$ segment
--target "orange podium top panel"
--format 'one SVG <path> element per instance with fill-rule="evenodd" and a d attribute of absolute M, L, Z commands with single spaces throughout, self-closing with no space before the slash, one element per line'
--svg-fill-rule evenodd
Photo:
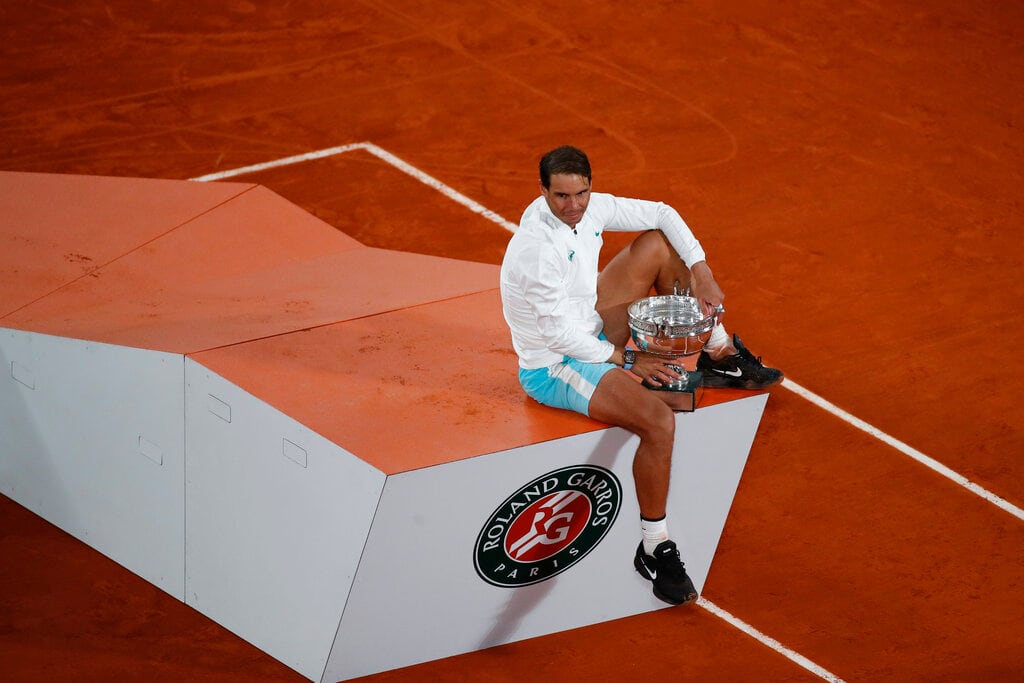
<path fill-rule="evenodd" d="M 497 289 L 196 354 L 191 358 L 389 475 L 607 427 L 575 413 L 543 407 L 525 396 L 517 380 L 518 364 L 502 314 Z"/>
<path fill-rule="evenodd" d="M 526 396 L 518 382 L 518 364 L 502 314 L 498 289 L 356 319 L 323 327 L 194 354 L 191 358 L 389 475 L 606 428 L 604 424 L 572 412 L 544 407 Z M 751 392 L 716 390 L 704 392 L 701 407 L 748 396 Z"/>
<path fill-rule="evenodd" d="M 0 318 L 1 326 L 49 334 L 176 353 L 189 353 L 492 288 L 497 280 L 497 267 L 366 247 L 268 190 L 258 186 L 149 241 L 21 309 Z"/>
<path fill-rule="evenodd" d="M 0 173 L 0 318 L 150 241 L 253 188 L 252 184 L 234 183 L 201 184 L 183 181 L 8 172 Z"/>
<path fill-rule="evenodd" d="M 186 354 L 324 325 L 485 289 L 497 281 L 497 267 L 366 247 L 337 254 L 229 274 L 181 267 L 177 284 L 160 285 L 146 280 L 151 264 L 146 258 L 137 262 L 126 260 L 6 318 L 0 320 L 2 326 L 43 333 L 168 352 Z M 395 273 L 411 273 L 408 279 L 394 277 Z"/>

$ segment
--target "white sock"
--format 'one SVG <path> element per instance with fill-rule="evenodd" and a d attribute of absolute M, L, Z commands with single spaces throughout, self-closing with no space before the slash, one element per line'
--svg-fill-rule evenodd
<path fill-rule="evenodd" d="M 641 517 L 641 529 L 643 537 L 643 542 L 644 552 L 648 555 L 652 555 L 655 549 L 660 543 L 669 539 L 666 516 L 656 520 L 649 520 Z"/>
<path fill-rule="evenodd" d="M 705 345 L 705 349 L 711 357 L 719 358 L 721 355 L 721 351 L 732 343 L 732 338 L 726 331 L 723 324 L 717 324 L 714 328 L 710 337 Z"/>

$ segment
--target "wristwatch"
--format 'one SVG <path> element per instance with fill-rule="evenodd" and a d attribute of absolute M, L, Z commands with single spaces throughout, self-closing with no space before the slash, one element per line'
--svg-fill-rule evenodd
<path fill-rule="evenodd" d="M 624 369 L 629 370 L 636 361 L 636 354 L 635 350 L 627 348 L 623 353 L 623 357 L 624 361 L 623 366 Z"/>

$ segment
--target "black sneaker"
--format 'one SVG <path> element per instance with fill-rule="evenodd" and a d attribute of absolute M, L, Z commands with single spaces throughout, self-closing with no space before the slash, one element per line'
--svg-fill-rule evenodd
<path fill-rule="evenodd" d="M 637 550 L 634 562 L 634 566 L 641 576 L 652 582 L 654 595 L 665 602 L 675 605 L 691 602 L 698 597 L 692 582 L 687 575 L 674 541 L 668 540 L 662 542 L 655 548 L 653 556 L 645 553 L 642 541 Z"/>
<path fill-rule="evenodd" d="M 698 359 L 697 367 L 703 374 L 703 386 L 714 388 L 739 388 L 751 390 L 763 389 L 778 383 L 785 377 L 780 370 L 766 367 L 761 363 L 760 357 L 755 357 L 742 343 L 738 336 L 734 335 L 733 340 L 738 353 L 716 361 L 706 352 L 702 350 Z"/>

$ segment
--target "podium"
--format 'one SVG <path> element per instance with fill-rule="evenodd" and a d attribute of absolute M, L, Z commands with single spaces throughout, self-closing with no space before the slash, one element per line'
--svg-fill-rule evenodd
<path fill-rule="evenodd" d="M 0 491 L 314 681 L 338 681 L 665 607 L 631 566 L 640 531 L 630 465 L 637 437 L 578 415 L 542 407 L 523 395 L 497 294 L 497 267 L 364 247 L 258 185 L 0 173 L 4 210 L 0 223 L 0 286 L 13 294 L 0 307 Z M 678 415 L 669 509 L 671 530 L 698 590 L 702 589 L 768 395 L 706 391 L 703 406 Z"/>

